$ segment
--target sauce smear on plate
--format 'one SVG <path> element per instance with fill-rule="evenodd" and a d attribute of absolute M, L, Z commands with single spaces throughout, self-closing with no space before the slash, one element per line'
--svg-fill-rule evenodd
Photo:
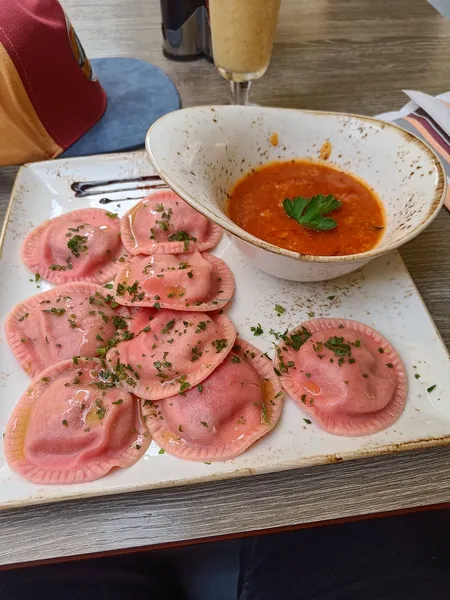
<path fill-rule="evenodd" d="M 257 237 L 279 247 L 304 254 L 323 256 L 349 255 L 368 251 L 377 245 L 384 231 L 385 221 L 382 206 L 374 193 L 359 180 L 348 173 L 321 164 L 305 161 L 289 161 L 272 163 L 255 170 L 247 175 L 236 184 L 230 195 L 228 209 L 229 216 L 238 226 Z M 301 197 L 309 200 L 317 195 L 332 196 L 340 202 L 341 206 L 328 215 L 336 222 L 337 226 L 324 232 L 303 226 L 286 213 L 283 202 L 286 198 L 292 199 Z"/>

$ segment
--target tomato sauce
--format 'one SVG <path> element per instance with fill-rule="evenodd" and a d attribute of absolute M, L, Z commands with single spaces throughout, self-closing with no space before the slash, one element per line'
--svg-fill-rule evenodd
<path fill-rule="evenodd" d="M 238 226 L 257 237 L 279 247 L 304 254 L 323 256 L 349 255 L 368 251 L 378 244 L 385 227 L 384 211 L 381 204 L 374 193 L 364 184 L 350 174 L 331 167 L 316 163 L 304 161 L 274 162 L 249 173 L 237 183 L 231 192 L 228 205 L 228 215 Z M 308 199 L 319 194 L 332 195 L 342 202 L 342 206 L 328 215 L 337 222 L 337 227 L 327 231 L 318 231 L 306 228 L 287 215 L 283 207 L 283 199 L 301 196 Z"/>

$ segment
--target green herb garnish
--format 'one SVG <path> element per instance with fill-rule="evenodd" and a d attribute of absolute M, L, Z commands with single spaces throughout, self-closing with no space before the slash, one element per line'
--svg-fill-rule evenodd
<path fill-rule="evenodd" d="M 280 315 L 286 312 L 286 309 L 280 305 L 278 304 L 276 304 L 275 307 L 275 311 Z"/>
<path fill-rule="evenodd" d="M 283 202 L 283 207 L 287 215 L 295 220 L 304 227 L 318 231 L 325 231 L 333 229 L 338 226 L 334 219 L 324 216 L 342 206 L 342 202 L 338 200 L 331 194 L 327 196 L 320 194 L 309 199 L 301 197 L 296 197 L 292 199 L 285 198 Z"/>
<path fill-rule="evenodd" d="M 258 336 L 262 334 L 263 334 L 263 330 L 260 324 L 258 322 L 257 326 L 253 326 L 251 327 L 251 331 L 252 331 L 254 336 Z"/>
<path fill-rule="evenodd" d="M 199 333 L 202 331 L 206 330 L 207 324 L 208 323 L 204 321 L 200 321 L 197 325 L 195 332 L 195 333 Z"/>
<path fill-rule="evenodd" d="M 114 326 L 117 328 L 115 329 L 126 329 L 127 327 L 127 322 L 124 318 L 117 316 L 113 316 L 112 318 Z"/>
<path fill-rule="evenodd" d="M 181 384 L 179 389 L 179 393 L 181 394 L 185 391 L 190 388 L 190 383 L 186 381 L 182 383 Z"/>
<path fill-rule="evenodd" d="M 167 322 L 165 326 L 161 331 L 161 333 L 167 333 L 173 328 L 175 324 L 175 320 L 170 320 L 172 321 Z"/>
<path fill-rule="evenodd" d="M 325 344 L 324 344 L 326 348 L 330 350 L 337 356 L 351 356 L 351 348 L 349 344 L 344 342 L 344 338 L 342 337 L 333 336 L 329 338 Z"/>
<path fill-rule="evenodd" d="M 66 311 L 63 307 L 59 309 L 55 307 L 54 307 L 50 309 L 44 309 L 42 312 L 54 314 L 54 315 L 59 317 L 63 315 Z"/>
<path fill-rule="evenodd" d="M 182 241 L 187 242 L 192 241 L 196 242 L 197 240 L 195 237 L 191 236 L 185 231 L 178 231 L 178 232 L 170 234 L 168 237 L 168 241 L 171 242 L 178 241 Z"/>
<path fill-rule="evenodd" d="M 427 387 L 427 391 L 428 393 L 432 392 L 437 386 L 435 385 L 437 384 L 433 385 L 428 388 Z"/>
<path fill-rule="evenodd" d="M 226 339 L 216 339 L 218 340 L 213 340 L 211 343 L 214 348 L 216 349 L 216 353 L 219 353 L 227 347 L 228 343 Z"/>

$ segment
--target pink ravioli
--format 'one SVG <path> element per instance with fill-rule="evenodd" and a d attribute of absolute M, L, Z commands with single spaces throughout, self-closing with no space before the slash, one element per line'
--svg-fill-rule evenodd
<path fill-rule="evenodd" d="M 79 483 L 95 480 L 109 472 L 114 467 L 129 467 L 143 455 L 150 442 L 150 437 L 143 423 L 137 399 L 125 390 L 110 386 L 111 382 L 101 377 L 103 365 L 99 359 L 80 359 L 75 363 L 71 360 L 61 362 L 47 369 L 34 379 L 14 409 L 6 429 L 4 440 L 5 456 L 10 467 L 30 481 L 39 484 L 58 484 Z"/>
<path fill-rule="evenodd" d="M 161 309 L 145 328 L 131 340 L 122 342 L 108 352 L 107 357 L 108 368 L 120 378 L 123 386 L 139 397 L 152 400 L 166 398 L 200 383 L 224 360 L 231 349 L 236 337 L 235 327 L 225 314 L 209 314 L 197 312 L 184 312 Z"/>
<path fill-rule="evenodd" d="M 113 213 L 100 209 L 88 208 L 70 212 L 46 221 L 29 233 L 22 246 L 22 259 L 28 268 L 37 273 L 44 279 L 58 284 L 77 281 L 88 281 L 102 284 L 112 279 L 117 271 L 121 260 L 125 259 L 127 255 L 123 247 L 120 236 L 120 219 Z"/>
<path fill-rule="evenodd" d="M 203 461 L 214 461 L 231 459 L 245 451 L 249 446 L 272 429 L 280 418 L 283 402 L 283 394 L 279 380 L 274 374 L 271 362 L 254 347 L 242 340 L 237 339 L 233 350 L 216 370 L 201 384 L 188 390 L 184 394 L 174 396 L 157 403 L 147 400 L 142 400 L 142 410 L 146 418 L 146 424 L 156 443 L 169 453 L 184 459 Z"/>
<path fill-rule="evenodd" d="M 151 255 L 156 253 L 177 254 L 196 251 L 202 252 L 216 246 L 222 237 L 222 229 L 211 222 L 192 208 L 172 191 L 161 191 L 152 194 L 136 205 L 124 215 L 121 221 L 122 240 L 127 250 L 133 255 L 142 254 Z"/>
<path fill-rule="evenodd" d="M 114 292 L 117 302 L 124 305 L 145 306 L 158 306 L 175 310 L 204 311 L 216 310 L 222 308 L 233 296 L 235 289 L 235 284 L 233 275 L 226 263 L 220 259 L 207 253 L 194 252 L 189 254 L 155 254 L 151 256 L 147 256 L 138 261 L 133 261 L 122 267 L 115 279 Z"/>
<path fill-rule="evenodd" d="M 404 408 L 407 397 L 407 380 L 405 368 L 398 354 L 381 334 L 366 325 L 355 321 L 338 319 L 315 319 L 305 323 L 288 333 L 278 347 L 275 365 L 280 373 L 282 386 L 286 392 L 292 396 L 299 406 L 313 417 L 324 430 L 337 435 L 356 436 L 373 434 L 390 426 L 398 419 Z"/>
<path fill-rule="evenodd" d="M 110 339 L 121 339 L 128 326 L 129 311 L 117 304 L 107 290 L 96 284 L 79 282 L 62 285 L 43 293 L 35 295 L 16 306 L 7 317 L 5 324 L 6 339 L 22 368 L 32 377 L 56 362 L 77 356 L 96 357 L 98 349 L 105 348 Z"/>

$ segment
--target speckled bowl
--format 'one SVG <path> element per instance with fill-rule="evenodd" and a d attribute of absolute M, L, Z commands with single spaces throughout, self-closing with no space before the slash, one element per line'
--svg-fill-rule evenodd
<path fill-rule="evenodd" d="M 146 148 L 152 163 L 163 180 L 195 209 L 225 229 L 239 248 L 255 266 L 275 276 L 297 281 L 319 281 L 333 278 L 356 270 L 372 259 L 399 247 L 416 236 L 430 224 L 442 205 L 447 185 L 442 165 L 434 153 L 416 137 L 394 125 L 364 116 L 252 106 L 207 106 L 178 110 L 159 119 L 150 129 L 146 137 Z M 377 194 L 383 203 L 387 220 L 387 228 L 379 244 L 368 252 L 346 256 L 319 256 L 303 255 L 274 246 L 246 232 L 229 219 L 225 210 L 228 193 L 238 179 L 251 169 L 269 162 L 294 159 L 310 159 L 337 167 L 356 175 L 366 182 Z M 327 160 L 323 160 L 330 150 Z"/>

